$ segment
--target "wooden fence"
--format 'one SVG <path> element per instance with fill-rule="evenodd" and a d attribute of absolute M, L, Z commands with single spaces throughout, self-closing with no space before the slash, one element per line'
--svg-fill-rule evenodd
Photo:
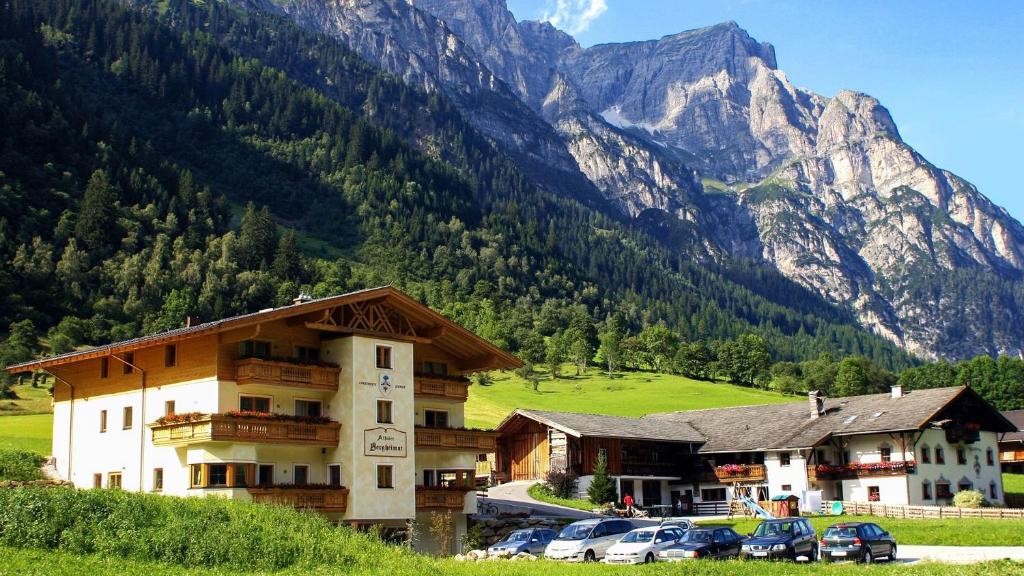
<path fill-rule="evenodd" d="M 940 506 L 916 506 L 842 501 L 844 514 L 880 516 L 880 517 L 917 519 L 926 518 L 987 518 L 1024 519 L 1024 509 L 995 507 L 983 508 L 967 508 Z M 823 514 L 831 510 L 832 501 L 823 501 L 822 506 Z"/>

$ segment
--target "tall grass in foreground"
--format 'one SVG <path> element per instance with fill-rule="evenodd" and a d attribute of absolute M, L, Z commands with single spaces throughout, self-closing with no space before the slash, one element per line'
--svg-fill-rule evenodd
<path fill-rule="evenodd" d="M 372 566 L 396 557 L 413 556 L 410 551 L 385 545 L 375 538 L 333 525 L 320 516 L 281 507 L 266 506 L 218 498 L 174 498 L 112 490 L 76 490 L 64 488 L 20 488 L 0 491 L 0 545 L 15 547 L 65 551 L 78 555 L 96 554 L 137 560 L 162 562 L 188 567 L 228 567 L 244 570 L 275 570 L 288 567 L 328 565 L 340 568 L 357 564 Z"/>
<path fill-rule="evenodd" d="M 0 448 L 0 481 L 25 481 L 38 480 L 44 478 L 40 468 L 43 462 L 43 457 L 36 453 L 26 451 Z"/>

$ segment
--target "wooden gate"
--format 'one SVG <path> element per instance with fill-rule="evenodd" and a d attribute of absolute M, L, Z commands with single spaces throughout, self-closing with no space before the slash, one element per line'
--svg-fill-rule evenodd
<path fill-rule="evenodd" d="M 542 432 L 515 435 L 510 440 L 510 471 L 512 480 L 527 480 L 542 479 L 547 473 L 549 466 L 549 460 L 547 434 Z"/>

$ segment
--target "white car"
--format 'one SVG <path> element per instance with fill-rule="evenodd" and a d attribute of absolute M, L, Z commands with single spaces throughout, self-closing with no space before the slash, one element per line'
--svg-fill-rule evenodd
<path fill-rule="evenodd" d="M 578 562 L 592 562 L 603 558 L 607 549 L 617 542 L 622 536 L 635 528 L 629 520 L 613 519 L 588 519 L 569 524 L 559 533 L 558 537 L 546 547 L 544 557 L 548 559 Z"/>
<path fill-rule="evenodd" d="M 609 564 L 628 564 L 651 563 L 656 560 L 659 552 L 675 544 L 686 533 L 683 529 L 676 526 L 667 525 L 658 527 L 648 527 L 632 530 L 607 550 L 603 562 Z"/>

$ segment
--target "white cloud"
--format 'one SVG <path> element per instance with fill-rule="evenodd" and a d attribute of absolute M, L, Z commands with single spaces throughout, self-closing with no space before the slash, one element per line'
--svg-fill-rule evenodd
<path fill-rule="evenodd" d="M 563 30 L 573 35 L 581 33 L 587 30 L 592 22 L 601 16 L 607 9 L 606 0 L 547 0 L 547 5 L 541 19 L 549 22 L 554 26 Z"/>

